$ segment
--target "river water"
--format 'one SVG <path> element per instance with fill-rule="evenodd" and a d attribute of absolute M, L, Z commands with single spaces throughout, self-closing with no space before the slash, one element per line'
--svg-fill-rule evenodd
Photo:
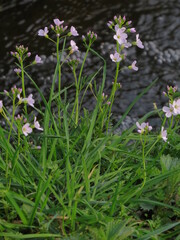
<path fill-rule="evenodd" d="M 38 66 L 31 70 L 31 74 L 43 91 L 48 94 L 48 89 L 51 84 L 54 64 L 53 59 L 50 55 L 55 50 L 51 43 L 45 39 L 37 36 L 37 31 L 42 28 L 51 24 L 54 18 L 58 18 L 65 21 L 69 26 L 74 25 L 80 34 L 84 34 L 90 29 L 96 32 L 98 36 L 97 42 L 95 44 L 95 49 L 107 59 L 107 78 L 105 92 L 109 93 L 112 84 L 115 66 L 111 61 L 109 57 L 115 47 L 115 43 L 112 32 L 107 27 L 107 22 L 112 19 L 114 15 L 125 15 L 127 19 L 131 20 L 145 46 L 144 50 L 135 48 L 131 51 L 127 59 L 130 63 L 136 59 L 138 63 L 139 71 L 137 72 L 123 71 L 120 76 L 119 81 L 122 85 L 122 89 L 117 93 L 117 97 L 113 111 L 115 115 L 119 115 L 123 113 L 132 100 L 149 84 L 157 77 L 160 78 L 158 82 L 135 106 L 129 115 L 134 117 L 138 117 L 153 109 L 153 102 L 157 103 L 158 107 L 162 107 L 166 100 L 162 93 L 166 88 L 167 84 L 180 86 L 180 69 L 179 65 L 180 57 L 180 0 L 77 0 L 1 0 L 0 3 L 0 61 L 0 90 L 8 89 L 13 85 L 18 83 L 17 77 L 13 71 L 14 65 L 14 59 L 10 56 L 9 52 L 15 49 L 15 45 L 22 44 L 28 46 L 33 55 L 37 54 L 43 57 L 45 63 L 41 66 Z M 96 57 L 91 56 L 86 65 L 86 73 L 90 73 L 102 64 Z M 64 86 L 71 78 L 68 67 L 64 73 Z M 92 98 L 88 97 L 86 106 L 92 107 Z M 33 92 L 32 85 L 27 83 L 27 91 Z M 76 38 L 77 45 L 82 46 L 81 37 Z M 84 51 L 83 47 L 80 47 L 80 52 L 83 56 Z"/>

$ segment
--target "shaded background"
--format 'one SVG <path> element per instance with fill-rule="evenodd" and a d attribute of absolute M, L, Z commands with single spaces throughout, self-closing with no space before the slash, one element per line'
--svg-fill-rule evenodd
<path fill-rule="evenodd" d="M 76 27 L 80 35 L 85 34 L 90 29 L 96 32 L 98 36 L 97 42 L 95 44 L 95 49 L 107 59 L 107 79 L 105 91 L 109 94 L 112 84 L 115 64 L 112 63 L 109 57 L 110 53 L 114 52 L 115 46 L 115 42 L 113 38 L 113 34 L 107 27 L 107 22 L 112 19 L 114 15 L 125 15 L 128 20 L 132 20 L 133 24 L 145 46 L 144 50 L 136 48 L 133 50 L 130 49 L 127 61 L 129 64 L 137 58 L 139 70 L 138 72 L 123 71 L 119 79 L 122 85 L 122 89 L 117 94 L 117 98 L 113 110 L 115 117 L 123 113 L 127 107 L 136 96 L 140 92 L 157 77 L 159 77 L 159 81 L 136 105 L 130 113 L 131 116 L 138 117 L 153 109 L 153 102 L 157 103 L 158 107 L 162 107 L 167 100 L 162 94 L 165 89 L 167 84 L 180 86 L 179 78 L 180 74 L 179 62 L 180 58 L 180 0 L 77 0 L 0 0 L 0 86 L 0 90 L 8 89 L 13 85 L 18 83 L 18 79 L 13 70 L 15 66 L 9 52 L 14 50 L 16 45 L 21 44 L 28 46 L 33 55 L 37 54 L 43 57 L 44 63 L 42 66 L 36 66 L 30 71 L 33 77 L 44 93 L 48 92 L 51 84 L 54 64 L 54 60 L 51 54 L 55 50 L 51 43 L 45 39 L 37 36 L 38 30 L 47 26 L 49 27 L 55 17 L 65 21 L 67 25 Z M 95 57 L 91 56 L 87 61 L 86 70 L 86 74 L 91 72 L 101 65 L 100 61 Z M 72 78 L 68 67 L 64 72 L 63 86 Z M 86 105 L 91 109 L 93 99 L 89 96 Z M 78 45 L 83 45 L 80 37 L 75 39 Z M 26 91 L 34 92 L 29 83 Z M 81 52 L 81 56 L 83 56 L 85 49 L 80 47 Z"/>

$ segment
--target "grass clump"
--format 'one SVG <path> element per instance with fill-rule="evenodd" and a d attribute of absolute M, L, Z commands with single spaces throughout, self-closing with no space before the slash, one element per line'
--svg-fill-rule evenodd
<path fill-rule="evenodd" d="M 140 48 L 144 47 L 137 33 L 135 41 L 130 43 L 127 39 L 129 33 L 134 33 L 135 29 L 130 27 L 131 22 L 124 17 L 115 17 L 113 21 L 108 23 L 109 28 L 113 30 L 116 43 L 116 51 L 110 57 L 116 66 L 116 70 L 111 92 L 108 97 L 104 92 L 104 88 L 106 81 L 106 60 L 91 48 L 97 37 L 96 33 L 89 31 L 83 41 L 86 53 L 82 62 L 76 59 L 71 58 L 78 48 L 75 42 L 71 39 L 69 48 L 67 48 L 67 39 L 78 36 L 77 30 L 72 26 L 68 32 L 62 21 L 55 19 L 51 29 L 55 34 L 56 38 L 50 38 L 48 28 L 39 30 L 38 35 L 46 38 L 55 44 L 57 61 L 49 96 L 45 97 L 35 82 L 28 73 L 28 67 L 42 63 L 41 59 L 37 54 L 34 61 L 29 64 L 26 63 L 31 54 L 24 46 L 16 46 L 16 52 L 11 53 L 17 61 L 15 71 L 21 80 L 22 88 L 13 87 L 10 91 L 4 91 L 4 95 L 12 100 L 12 112 L 8 111 L 1 99 L 0 104 L 0 111 L 5 125 L 0 125 L 0 176 L 1 180 L 0 187 L 0 238 L 5 239 L 104 239 L 110 240 L 117 239 L 179 239 L 179 214 L 180 152 L 179 122 L 180 116 L 180 106 L 179 93 L 175 87 L 168 87 L 166 95 L 170 104 L 162 109 L 156 109 L 146 115 L 130 128 L 120 134 L 114 134 L 115 130 L 123 121 L 133 106 L 158 80 L 153 81 L 132 103 L 117 124 L 112 129 L 111 120 L 111 112 L 116 92 L 122 86 L 117 82 L 122 63 L 125 59 L 124 49 L 135 45 Z M 97 72 L 84 79 L 83 72 L 87 57 L 89 52 L 98 56 L 102 64 Z M 75 83 L 62 89 L 61 84 L 63 64 L 70 64 Z M 36 105 L 32 94 L 26 96 L 26 86 L 25 82 L 29 79 L 34 86 L 42 99 L 42 106 Z M 84 97 L 89 89 L 95 98 L 95 106 L 93 112 L 83 108 Z M 158 115 L 162 123 L 159 131 L 152 131 L 152 127 L 146 121 L 148 117 Z M 70 88 L 75 88 L 74 99 L 67 98 Z M 94 80 L 98 76 L 102 76 L 102 81 L 97 87 Z M 137 71 L 136 60 L 127 69 Z M 68 52 L 65 59 L 64 52 Z"/>

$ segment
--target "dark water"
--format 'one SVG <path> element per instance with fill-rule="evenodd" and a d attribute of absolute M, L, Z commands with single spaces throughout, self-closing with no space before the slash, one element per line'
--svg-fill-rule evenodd
<path fill-rule="evenodd" d="M 119 81 L 122 85 L 122 90 L 118 92 L 114 112 L 118 115 L 122 114 L 127 107 L 140 91 L 159 76 L 159 81 L 139 102 L 131 112 L 131 116 L 140 116 L 153 109 L 153 102 L 157 103 L 158 107 L 162 107 L 166 100 L 162 94 L 165 89 L 167 84 L 180 86 L 180 4 L 180 0 L 63 0 L 1 0 L 0 3 L 0 72 L 0 90 L 9 88 L 17 82 L 17 78 L 13 70 L 14 66 L 13 59 L 9 54 L 10 51 L 15 49 L 15 44 L 25 44 L 33 54 L 44 55 L 44 65 L 36 67 L 32 70 L 32 74 L 38 84 L 45 93 L 52 82 L 53 65 L 54 67 L 53 59 L 50 55 L 54 50 L 52 44 L 45 39 L 37 36 L 37 31 L 41 28 L 51 25 L 53 18 L 58 18 L 65 21 L 69 26 L 74 25 L 80 34 L 85 34 L 90 28 L 98 34 L 98 39 L 95 45 L 96 50 L 104 56 L 107 60 L 108 72 L 106 86 L 106 91 L 108 94 L 113 78 L 114 65 L 108 57 L 115 47 L 112 32 L 107 28 L 106 23 L 113 18 L 114 15 L 126 15 L 128 19 L 133 21 L 133 25 L 140 34 L 141 39 L 145 46 L 145 50 L 136 49 L 132 51 L 128 58 L 130 64 L 132 60 L 137 59 L 139 68 L 139 72 L 122 72 Z M 89 74 L 100 65 L 99 61 L 95 56 L 87 61 L 86 70 Z M 64 84 L 71 79 L 68 68 L 65 72 Z M 92 98 L 88 98 L 87 105 L 91 106 Z M 81 45 L 81 38 L 77 39 L 77 44 Z M 33 91 L 29 83 L 28 92 Z M 83 55 L 84 49 L 80 48 Z"/>

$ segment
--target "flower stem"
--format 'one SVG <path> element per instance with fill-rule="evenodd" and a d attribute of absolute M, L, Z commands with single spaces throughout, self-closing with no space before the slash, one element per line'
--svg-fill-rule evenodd
<path fill-rule="evenodd" d="M 26 98 L 25 89 L 24 75 L 24 71 L 23 60 L 21 56 L 20 66 L 21 64 L 21 74 L 22 86 L 23 98 Z M 27 105 L 28 104 L 24 103 L 25 116 L 27 117 Z"/>
<path fill-rule="evenodd" d="M 112 107 L 114 100 L 117 87 L 116 88 L 118 76 L 119 74 L 119 70 L 120 62 L 117 62 L 116 65 L 116 72 L 113 86 L 110 97 L 109 100 L 110 98 L 110 105 L 109 109 L 108 120 L 106 126 L 106 130 L 108 130 L 110 118 L 111 117 L 111 113 Z M 117 41 L 117 50 L 118 54 L 120 51 L 119 44 Z"/>

